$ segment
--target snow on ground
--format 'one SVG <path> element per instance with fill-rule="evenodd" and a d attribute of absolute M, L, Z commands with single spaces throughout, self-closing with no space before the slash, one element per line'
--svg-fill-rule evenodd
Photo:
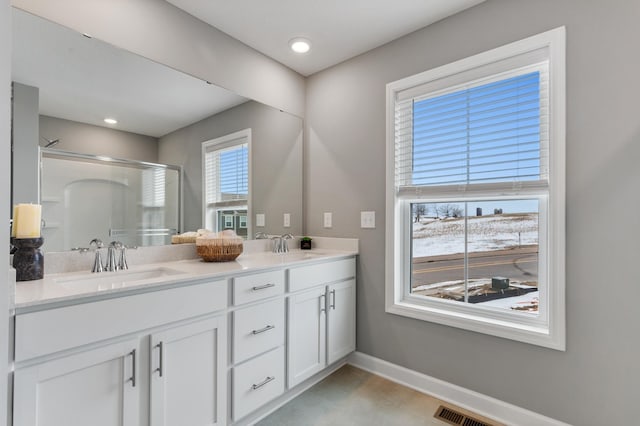
<path fill-rule="evenodd" d="M 491 300 L 492 301 L 478 303 L 478 305 L 505 309 L 510 310 L 514 310 L 526 312 L 537 312 L 537 307 L 539 296 L 539 291 L 535 291 L 520 296 Z"/>
<path fill-rule="evenodd" d="M 468 252 L 474 252 L 493 251 L 523 245 L 533 245 L 538 244 L 538 215 L 534 213 L 525 213 L 521 214 L 510 214 L 475 217 L 468 217 Z M 413 256 L 418 257 L 460 253 L 464 253 L 464 218 L 450 218 L 444 219 L 424 218 L 413 224 Z"/>

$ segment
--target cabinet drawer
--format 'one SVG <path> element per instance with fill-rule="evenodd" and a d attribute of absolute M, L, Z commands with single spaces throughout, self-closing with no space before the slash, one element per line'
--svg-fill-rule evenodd
<path fill-rule="evenodd" d="M 233 419 L 237 421 L 251 412 L 280 395 L 284 392 L 284 375 L 285 367 L 284 348 L 281 347 L 233 369 Z"/>
<path fill-rule="evenodd" d="M 284 344 L 285 334 L 285 319 L 284 300 L 280 299 L 247 308 L 235 311 L 233 315 L 233 359 L 236 364 L 267 350 Z"/>
<path fill-rule="evenodd" d="M 227 280 L 221 280 L 215 282 L 203 283 L 133 295 L 24 314 L 16 315 L 15 360 L 20 361 L 128 334 L 134 332 L 214 312 L 223 309 L 227 306 Z"/>
<path fill-rule="evenodd" d="M 335 261 L 296 268 L 289 269 L 289 291 L 292 292 L 314 287 L 314 286 L 355 277 L 355 258 Z"/>
<path fill-rule="evenodd" d="M 238 277 L 234 278 L 233 293 L 233 297 L 234 305 L 238 305 L 259 300 L 284 293 L 284 271 L 280 270 Z"/>

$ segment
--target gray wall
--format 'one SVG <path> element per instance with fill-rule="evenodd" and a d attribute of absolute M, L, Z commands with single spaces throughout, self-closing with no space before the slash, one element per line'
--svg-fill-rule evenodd
<path fill-rule="evenodd" d="M 160 141 L 159 160 L 164 162 L 183 166 L 184 174 L 184 230 L 195 230 L 202 227 L 202 160 L 201 155 L 202 143 L 247 128 L 252 128 L 252 162 L 251 166 L 253 221 L 256 213 L 266 213 L 266 227 L 253 230 L 261 230 L 275 235 L 290 232 L 298 235 L 302 233 L 302 119 L 292 115 L 253 101 L 249 101 L 243 104 L 162 137 Z M 283 213 L 291 213 L 291 228 L 283 228 Z"/>
<path fill-rule="evenodd" d="M 5 225 L 10 217 L 10 197 L 11 183 L 10 176 L 11 170 L 10 163 L 11 153 L 10 149 L 11 85 L 11 18 L 9 1 L 1 0 L 0 5 L 0 211 L 4 211 Z M 10 400 L 7 396 L 8 384 L 8 377 L 10 373 L 9 362 L 9 318 L 8 313 L 9 307 L 8 262 L 0 262 L 0 313 L 0 363 L 0 425 L 8 424 L 7 415 L 7 410 Z M 0 245 L 0 259 L 7 259 L 9 254 L 9 247 L 6 243 L 9 239 L 9 226 L 0 226 L 0 241 L 6 242 Z"/>
<path fill-rule="evenodd" d="M 63 119 L 47 116 L 40 116 L 39 124 L 41 136 L 48 139 L 60 139 L 60 142 L 53 148 L 68 151 L 78 152 L 86 154 L 99 155 L 150 162 L 158 162 L 158 139 L 150 136 L 142 135 Z"/>
<path fill-rule="evenodd" d="M 13 5 L 26 11 L 98 38 L 114 45 L 208 81 L 244 96 L 279 108 L 300 116 L 304 115 L 304 101 L 305 79 L 295 72 L 164 1 L 152 0 L 59 0 L 53 2 L 38 0 L 12 0 Z"/>
<path fill-rule="evenodd" d="M 12 115 L 13 119 L 12 132 L 13 150 L 11 163 L 17 166 L 13 168 L 13 185 L 12 200 L 13 204 L 22 203 L 37 203 L 39 199 L 38 188 L 38 175 L 39 161 L 38 157 L 39 135 L 38 111 L 39 105 L 39 88 L 29 86 L 13 82 L 13 94 Z"/>
<path fill-rule="evenodd" d="M 359 237 L 361 252 L 358 273 L 357 349 L 362 352 L 576 425 L 609 425 L 636 424 L 635 408 L 639 401 L 640 357 L 638 285 L 637 265 L 640 254 L 637 235 L 640 224 L 638 186 L 640 179 L 640 122 L 638 110 L 640 63 L 638 52 L 640 5 L 639 1 L 523 0 L 492 0 L 308 78 L 305 130 L 305 203 L 308 233 L 312 235 Z M 562 352 L 384 313 L 385 120 L 385 87 L 386 83 L 563 25 L 567 27 L 567 306 L 567 351 Z M 360 210 L 376 210 L 376 230 L 359 229 Z M 334 212 L 333 229 L 322 229 L 323 211 Z"/>

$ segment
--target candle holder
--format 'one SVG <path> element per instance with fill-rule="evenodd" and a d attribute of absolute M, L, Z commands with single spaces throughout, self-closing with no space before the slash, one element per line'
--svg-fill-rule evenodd
<path fill-rule="evenodd" d="M 13 255 L 13 266 L 16 270 L 16 281 L 26 281 L 42 279 L 44 275 L 44 256 L 39 249 L 44 244 L 44 238 L 40 237 L 38 238 L 11 238 L 11 244 L 17 249 Z"/>

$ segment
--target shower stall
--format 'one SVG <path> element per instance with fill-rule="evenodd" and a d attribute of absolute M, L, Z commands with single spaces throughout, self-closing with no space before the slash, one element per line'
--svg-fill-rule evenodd
<path fill-rule="evenodd" d="M 87 247 L 92 238 L 98 238 L 105 242 L 119 241 L 128 246 L 164 245 L 171 243 L 171 235 L 178 233 L 181 226 L 181 187 L 182 167 L 97 156 L 40 148 L 40 200 L 42 207 L 44 247 L 45 251 L 64 251 L 79 247 Z"/>

